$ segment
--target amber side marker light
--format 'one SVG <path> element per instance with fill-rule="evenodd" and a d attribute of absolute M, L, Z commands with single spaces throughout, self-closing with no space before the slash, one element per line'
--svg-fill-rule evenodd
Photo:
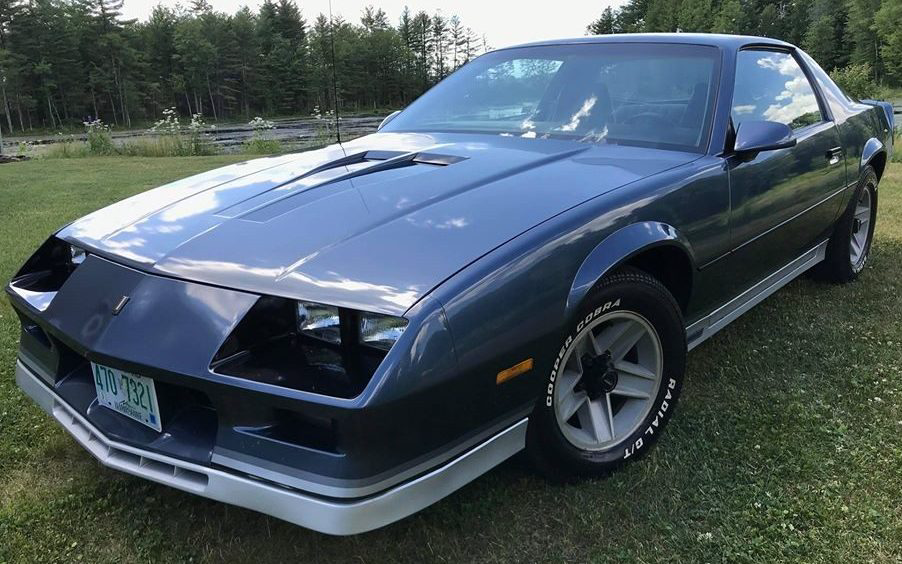
<path fill-rule="evenodd" d="M 496 379 L 496 384 L 500 384 L 526 372 L 530 371 L 533 367 L 533 358 L 529 358 L 513 366 L 498 373 Z"/>

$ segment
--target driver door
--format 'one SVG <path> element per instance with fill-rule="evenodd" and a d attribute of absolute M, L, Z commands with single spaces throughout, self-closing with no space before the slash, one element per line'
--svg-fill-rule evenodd
<path fill-rule="evenodd" d="M 807 76 L 793 55 L 787 51 L 748 49 L 737 54 L 732 120 L 737 131 L 749 120 L 775 121 L 789 125 L 797 142 L 795 147 L 759 153 L 750 160 L 732 156 L 728 163 L 731 199 L 731 240 L 735 269 L 745 286 L 751 285 L 793 261 L 825 239 L 838 213 L 846 180 L 842 150 L 836 124 L 826 114 Z"/>

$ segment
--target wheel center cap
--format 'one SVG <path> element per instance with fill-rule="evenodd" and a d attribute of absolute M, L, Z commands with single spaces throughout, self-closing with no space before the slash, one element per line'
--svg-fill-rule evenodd
<path fill-rule="evenodd" d="M 619 377 L 618 373 L 614 367 L 610 353 L 606 353 L 596 357 L 585 356 L 582 360 L 584 370 L 583 385 L 589 397 L 593 400 L 614 390 L 618 383 Z"/>
<path fill-rule="evenodd" d="M 859 218 L 855 218 L 853 222 L 853 225 L 852 230 L 854 234 L 856 234 L 861 230 L 862 222 Z"/>

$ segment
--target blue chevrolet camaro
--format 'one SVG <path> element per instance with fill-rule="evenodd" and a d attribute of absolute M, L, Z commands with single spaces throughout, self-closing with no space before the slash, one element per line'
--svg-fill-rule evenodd
<path fill-rule="evenodd" d="M 667 34 L 609 36 L 547 42 L 493 51 L 464 66 L 368 136 L 322 149 L 240 163 L 163 186 L 102 209 L 63 227 L 41 246 L 6 287 L 22 327 L 16 374 L 18 385 L 105 465 L 176 488 L 263 512 L 319 531 L 345 535 L 383 526 L 435 502 L 525 447 L 540 473 L 559 480 L 602 475 L 646 453 L 672 415 L 683 382 L 687 352 L 792 279 L 809 270 L 828 281 L 853 281 L 867 262 L 876 218 L 878 185 L 892 147 L 893 112 L 881 103 L 862 103 L 848 98 L 808 55 L 788 43 L 755 37 Z"/>

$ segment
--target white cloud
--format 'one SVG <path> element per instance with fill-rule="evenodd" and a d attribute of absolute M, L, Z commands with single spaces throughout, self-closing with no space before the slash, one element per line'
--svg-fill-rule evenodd
<path fill-rule="evenodd" d="M 792 57 L 780 55 L 770 55 L 759 59 L 756 63 L 763 68 L 776 70 L 782 75 L 788 78 L 781 93 L 775 97 L 774 103 L 769 105 L 763 114 L 765 119 L 785 123 L 790 123 L 797 118 L 808 113 L 820 111 L 817 100 L 807 79 L 798 65 Z"/>

